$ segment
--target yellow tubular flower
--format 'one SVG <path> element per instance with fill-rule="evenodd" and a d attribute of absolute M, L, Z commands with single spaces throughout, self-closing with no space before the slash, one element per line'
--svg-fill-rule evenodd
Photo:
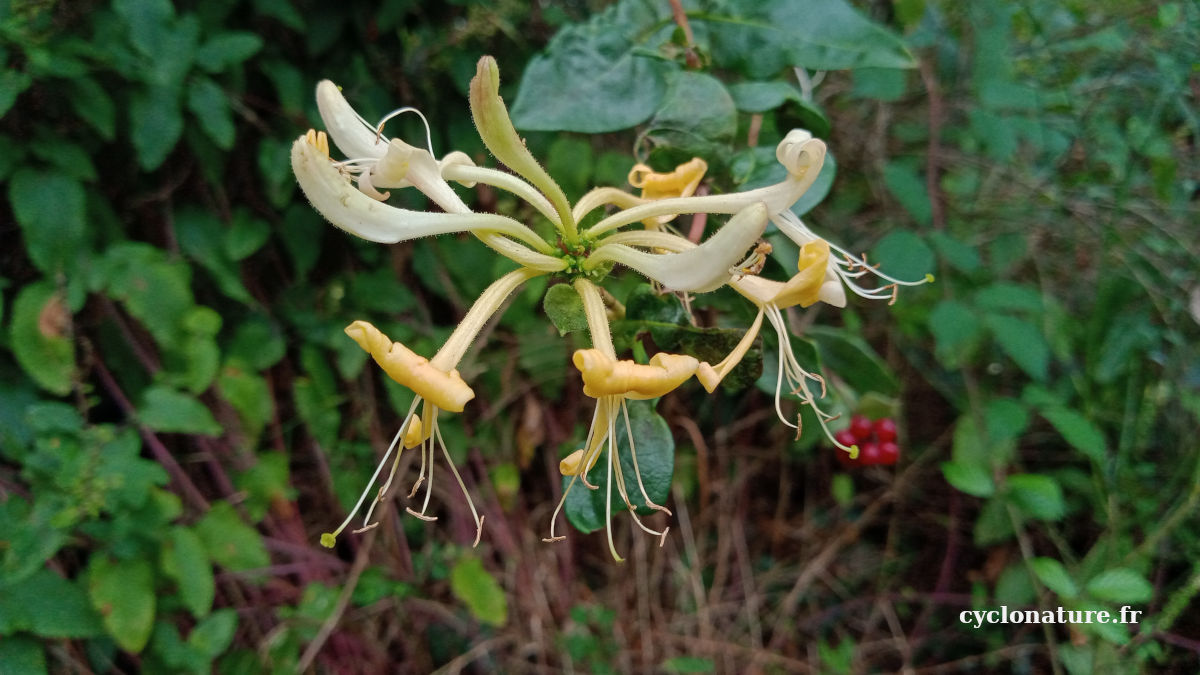
<path fill-rule="evenodd" d="M 370 354 L 381 368 L 395 381 L 407 387 L 426 400 L 441 409 L 453 412 L 462 412 L 466 403 L 474 397 L 474 393 L 461 377 L 456 369 L 446 372 L 431 365 L 427 359 L 416 354 L 399 342 L 393 342 L 373 325 L 365 321 L 357 320 L 344 330 L 357 344 Z"/>
<path fill-rule="evenodd" d="M 641 198 L 645 200 L 655 200 L 678 197 L 689 197 L 694 194 L 707 170 L 707 164 L 703 159 L 694 158 L 688 162 L 680 165 L 671 173 L 655 173 L 648 166 L 639 163 L 632 168 L 628 176 L 628 181 L 633 187 L 641 190 Z M 654 229 L 674 219 L 679 214 L 666 214 L 645 219 L 643 222 L 647 228 Z"/>
<path fill-rule="evenodd" d="M 585 394 L 595 398 L 614 395 L 636 400 L 660 397 L 676 388 L 696 372 L 699 362 L 693 356 L 664 353 L 655 354 L 647 366 L 627 360 L 615 360 L 595 348 L 575 351 L 573 362 L 582 374 Z"/>

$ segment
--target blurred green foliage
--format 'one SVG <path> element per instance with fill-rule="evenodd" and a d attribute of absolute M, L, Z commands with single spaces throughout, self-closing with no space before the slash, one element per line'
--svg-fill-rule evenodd
<path fill-rule="evenodd" d="M 954 581 L 979 610 L 1002 604 L 1148 610 L 1136 632 L 1121 624 L 1075 626 L 1080 635 L 1043 634 L 1048 664 L 1071 673 L 1186 667 L 1200 618 L 1187 612 L 1200 588 L 1200 452 L 1194 438 L 1200 415 L 1197 65 L 1200 16 L 1194 3 L 979 2 L 738 0 L 684 2 L 692 37 L 676 24 L 666 0 L 550 3 L 386 0 L 369 6 L 292 0 L 9 2 L 0 5 L 0 179 L 5 183 L 0 263 L 0 672 L 247 672 L 296 668 L 330 616 L 436 596 L 452 609 L 424 630 L 401 648 L 415 671 L 443 665 L 518 620 L 515 532 L 534 528 L 529 503 L 557 498 L 534 451 L 554 462 L 582 438 L 552 408 L 570 395 L 568 348 L 543 316 L 543 285 L 517 295 L 497 329 L 498 338 L 464 365 L 495 407 L 468 431 L 446 430 L 448 447 L 486 462 L 510 525 L 475 558 L 408 520 L 396 525 L 394 557 L 355 569 L 349 597 L 341 591 L 359 543 L 331 557 L 315 548 L 315 534 L 340 518 L 374 461 L 393 409 L 406 409 L 410 394 L 363 374 L 366 356 L 341 333 L 350 319 L 370 317 L 394 338 L 428 354 L 496 270 L 487 249 L 468 240 L 386 248 L 351 239 L 323 223 L 296 192 L 287 159 L 290 141 L 318 120 L 311 87 L 328 76 L 373 115 L 417 104 L 430 120 L 433 147 L 484 157 L 464 99 L 479 54 L 499 57 L 515 122 L 573 198 L 595 183 L 621 184 L 635 157 L 663 170 L 695 154 L 710 161 L 713 190 L 746 189 L 775 181 L 774 143 L 795 125 L 814 130 L 838 157 L 796 209 L 820 231 L 907 279 L 936 271 L 938 284 L 904 292 L 892 309 L 858 303 L 791 338 L 804 362 L 828 374 L 834 410 L 901 416 L 906 452 L 938 468 L 919 475 L 930 503 L 913 520 L 967 519 L 971 535 L 953 549 L 964 567 L 996 569 Z M 616 293 L 629 310 L 615 337 L 624 349 L 712 347 L 750 323 L 723 294 L 690 307 L 721 322 L 696 328 L 678 307 L 629 282 Z M 613 611 L 574 595 L 556 599 L 555 661 L 602 673 L 623 668 Z M 655 501 L 665 503 L 674 471 L 679 494 L 696 500 L 697 468 L 674 420 L 643 447 Z M 776 345 L 769 339 L 717 400 L 688 395 L 705 432 L 735 422 L 756 378 L 773 392 Z M 948 611 L 938 627 L 956 638 L 907 656 L 921 666 L 967 658 L 1009 643 L 1005 625 L 968 633 Z M 900 661 L 859 652 L 855 628 L 843 623 L 808 636 L 830 672 L 897 668 Z M 791 471 L 826 465 L 814 418 L 785 453 Z M 809 495 L 831 519 L 870 479 L 838 475 L 838 494 Z M 908 542 L 902 577 L 911 590 L 943 593 Z M 649 655 L 666 672 L 710 672 L 718 666 L 706 656 Z M 362 628 L 337 648 L 365 663 L 387 664 Z M 578 330 L 561 290 L 544 303 L 560 332 Z M 796 251 L 772 234 L 776 255 L 763 274 L 779 276 Z M 478 207 L 513 213 L 512 197 L 478 192 Z M 840 581 L 849 592 L 881 592 L 870 575 Z M 396 118 L 388 133 L 423 138 L 415 120 Z"/>

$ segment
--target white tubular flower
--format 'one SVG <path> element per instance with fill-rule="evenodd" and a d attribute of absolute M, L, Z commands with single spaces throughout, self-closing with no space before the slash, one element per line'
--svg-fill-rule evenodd
<path fill-rule="evenodd" d="M 601 243 L 583 263 L 584 269 L 590 271 L 607 262 L 615 262 L 631 268 L 670 289 L 679 291 L 704 292 L 714 290 L 729 281 L 731 267 L 745 257 L 745 252 L 752 247 L 764 231 L 768 216 L 767 207 L 761 203 L 753 203 L 746 206 L 702 245 L 672 253 L 651 253 L 637 250 L 624 243 Z M 630 236 L 624 241 L 637 241 Z"/>
<path fill-rule="evenodd" d="M 823 141 L 814 138 L 806 130 L 794 129 L 777 145 L 776 158 L 787 169 L 787 177 L 778 184 L 744 192 L 720 195 L 667 198 L 627 208 L 599 221 L 588 230 L 589 234 L 596 236 L 638 221 L 674 214 L 697 213 L 734 214 L 754 203 L 764 203 L 769 214 L 774 215 L 787 210 L 816 180 L 826 155 L 826 147 Z"/>
<path fill-rule="evenodd" d="M 920 280 L 904 282 L 878 270 L 878 265 L 869 265 L 864 259 L 853 255 L 844 249 L 833 244 L 826 243 L 837 255 L 829 256 L 822 288 L 822 300 L 839 307 L 845 307 L 845 294 L 843 285 L 855 294 L 868 299 L 887 299 L 889 305 L 895 304 L 899 286 L 917 286 L 933 282 L 935 277 L 930 273 Z M 791 210 L 770 216 L 772 221 L 784 235 L 802 247 L 811 242 L 823 240 L 804 224 Z M 869 289 L 857 283 L 858 279 L 871 274 L 887 284 Z M 840 296 L 840 303 L 832 301 Z"/>
<path fill-rule="evenodd" d="M 361 192 L 350 183 L 350 174 L 329 159 L 324 133 L 311 131 L 293 143 L 291 158 L 293 171 L 303 191 L 317 211 L 336 226 L 364 239 L 381 243 L 393 243 L 429 236 L 458 232 L 494 232 L 519 240 L 545 253 L 550 251 L 550 246 L 526 226 L 510 218 L 494 214 L 460 213 L 430 213 L 392 207 Z"/>

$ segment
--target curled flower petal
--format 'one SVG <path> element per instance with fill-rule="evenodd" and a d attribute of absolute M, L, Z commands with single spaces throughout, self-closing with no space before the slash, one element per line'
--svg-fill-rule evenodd
<path fill-rule="evenodd" d="M 691 356 L 665 353 L 654 354 L 647 366 L 628 360 L 617 360 L 596 349 L 576 350 L 572 360 L 583 376 L 585 394 L 595 398 L 613 395 L 620 395 L 630 399 L 647 399 L 662 396 L 676 388 L 694 374 L 699 364 L 698 360 Z"/>
<path fill-rule="evenodd" d="M 585 269 L 592 269 L 605 262 L 617 262 L 635 270 L 671 289 L 681 291 L 707 292 L 716 289 L 730 280 L 729 269 L 744 257 L 745 251 L 752 247 L 764 231 L 768 214 L 765 206 L 759 202 L 746 206 L 702 245 L 675 253 L 649 253 L 636 250 L 624 244 L 603 244 L 595 249 L 584 263 Z"/>
<path fill-rule="evenodd" d="M 728 356 L 715 366 L 703 361 L 698 366 L 696 376 L 708 393 L 713 393 L 727 374 L 741 362 L 756 338 L 761 327 L 765 311 L 761 309 L 752 325 Z"/>
<path fill-rule="evenodd" d="M 631 170 L 628 176 L 628 181 L 633 187 L 641 190 L 641 198 L 647 200 L 657 200 L 675 197 L 689 197 L 693 195 L 707 171 L 707 163 L 702 159 L 697 157 L 686 163 L 678 165 L 674 171 L 669 173 L 654 172 L 645 164 L 637 164 Z M 647 227 L 655 228 L 674 219 L 679 214 L 668 214 L 643 220 Z"/>
<path fill-rule="evenodd" d="M 448 213 L 470 214 L 469 208 L 442 177 L 440 164 L 427 150 L 414 147 L 398 139 L 392 139 L 387 146 L 387 152 L 369 171 L 372 185 L 377 188 L 414 186 Z"/>
<path fill-rule="evenodd" d="M 453 412 L 461 412 L 468 401 L 474 398 L 474 393 L 461 377 L 457 370 L 443 371 L 430 364 L 428 360 L 416 354 L 399 342 L 394 342 L 370 323 L 360 320 L 354 322 L 345 329 L 346 334 L 370 354 L 381 368 L 395 381 L 407 387 L 438 408 Z M 410 440 L 407 433 L 404 441 Z"/>

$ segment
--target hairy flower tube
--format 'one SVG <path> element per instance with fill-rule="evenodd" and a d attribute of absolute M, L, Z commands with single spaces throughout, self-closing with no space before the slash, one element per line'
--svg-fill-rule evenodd
<path fill-rule="evenodd" d="M 846 290 L 867 298 L 890 297 L 901 283 L 814 234 L 789 210 L 817 178 L 826 155 L 825 143 L 803 130 L 792 130 L 777 144 L 775 156 L 786 172 L 780 183 L 744 192 L 696 195 L 708 165 L 699 157 L 660 174 L 641 164 L 628 175 L 639 196 L 611 186 L 597 186 L 574 204 L 531 153 L 513 126 L 499 91 L 499 70 L 492 57 L 482 57 L 470 85 L 470 112 L 483 145 L 507 170 L 482 166 L 460 151 L 435 158 L 428 124 L 423 148 L 383 135 L 384 124 L 399 114 L 420 112 L 401 107 L 373 126 L 352 108 L 335 84 L 325 80 L 316 87 L 318 106 L 326 131 L 309 130 L 294 142 L 290 158 L 298 183 L 313 207 L 335 226 L 370 241 L 389 244 L 431 236 L 468 233 L 519 266 L 485 289 L 438 352 L 427 359 L 389 338 L 367 321 L 353 321 L 346 331 L 391 378 L 412 390 L 417 396 L 348 519 L 336 531 L 321 536 L 328 547 L 362 506 L 390 458 L 392 470 L 367 511 L 363 527 L 372 527 L 373 510 L 389 492 L 402 451 L 420 447 L 422 465 L 410 497 L 425 483 L 423 507 L 407 511 L 426 520 L 436 452 L 440 449 L 470 506 L 479 539 L 483 521 L 446 449 L 439 425 L 448 414 L 463 412 L 475 394 L 456 368 L 481 330 L 522 282 L 548 274 L 569 282 L 582 301 L 592 347 L 575 351 L 573 361 L 583 378 L 584 394 L 596 400 L 591 427 L 582 446 L 560 461 L 560 472 L 571 479 L 551 522 L 550 540 L 557 540 L 554 522 L 576 482 L 595 490 L 587 475 L 603 459 L 607 482 L 605 521 L 610 552 L 619 560 L 612 534 L 612 485 L 642 531 L 665 537 L 639 519 L 624 476 L 630 466 L 648 508 L 669 512 L 650 500 L 642 482 L 627 401 L 661 398 L 695 375 L 710 393 L 747 353 L 766 318 L 778 334 L 781 351 L 775 405 L 780 418 L 791 427 L 780 406 L 783 392 L 793 392 L 816 410 L 823 427 L 829 418 L 815 403 L 826 391 L 822 377 L 804 370 L 794 356 L 784 311 L 821 302 L 841 308 L 846 302 Z M 618 268 L 630 268 L 663 289 L 702 294 L 728 285 L 759 307 L 757 318 L 730 354 L 719 363 L 709 364 L 687 354 L 657 353 L 644 364 L 617 356 L 601 291 L 604 280 Z M 770 247 L 760 239 L 771 222 L 801 247 L 796 273 L 786 282 L 757 277 Z M 530 206 L 534 219 L 526 224 L 506 215 L 473 211 L 459 191 L 483 184 L 510 193 Z M 684 213 L 729 216 L 698 244 L 669 230 L 667 223 Z M 388 205 L 392 190 L 416 189 L 439 210 L 419 211 Z M 859 280 L 871 273 L 888 283 L 875 289 L 862 286 Z M 617 440 L 624 433 L 630 462 L 623 470 Z M 330 157 L 330 141 L 347 157 L 341 160 Z M 809 383 L 821 384 L 819 397 Z"/>

